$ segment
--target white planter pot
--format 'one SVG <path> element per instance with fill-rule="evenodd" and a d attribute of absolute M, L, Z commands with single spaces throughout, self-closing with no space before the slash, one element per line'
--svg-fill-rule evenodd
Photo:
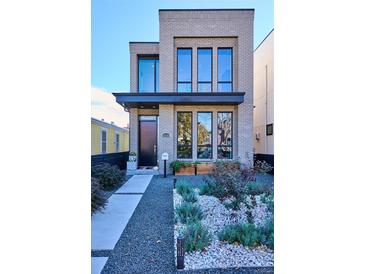
<path fill-rule="evenodd" d="M 136 162 L 137 160 L 137 156 L 129 156 L 129 161 L 131 161 L 134 162 L 132 161 Z"/>
<path fill-rule="evenodd" d="M 136 161 L 132 162 L 131 161 L 127 161 L 127 170 L 136 170 L 137 168 L 137 163 Z"/>

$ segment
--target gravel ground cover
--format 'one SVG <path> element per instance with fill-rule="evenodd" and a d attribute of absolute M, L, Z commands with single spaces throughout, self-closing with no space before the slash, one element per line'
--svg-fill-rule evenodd
<path fill-rule="evenodd" d="M 185 269 L 223 268 L 236 267 L 253 267 L 262 266 L 271 268 L 274 264 L 274 253 L 264 246 L 253 248 L 247 248 L 243 246 L 219 242 L 217 234 L 226 224 L 246 223 L 246 209 L 244 204 L 241 204 L 240 210 L 236 211 L 227 208 L 215 197 L 202 195 L 198 195 L 198 189 L 195 189 L 198 199 L 197 203 L 201 206 L 204 216 L 202 224 L 207 226 L 213 236 L 210 246 L 204 251 L 197 251 L 185 254 Z M 252 211 L 254 224 L 260 226 L 271 214 L 267 209 L 266 204 L 262 203 L 259 197 L 256 195 L 256 205 Z M 189 178 L 181 178 L 186 182 L 190 183 L 195 187 L 202 183 L 202 176 L 193 180 Z M 179 231 L 185 226 L 178 221 L 174 227 L 174 241 L 176 244 L 176 239 Z M 174 189 L 174 206 L 182 202 L 182 198 Z M 265 182 L 271 183 L 273 182 L 267 179 L 272 177 L 264 177 Z"/>
<path fill-rule="evenodd" d="M 172 177 L 166 178 L 162 178 L 159 176 L 154 176 L 132 216 L 109 258 L 102 272 L 103 274 L 110 273 L 121 273 L 125 274 L 132 273 L 175 273 L 174 253 L 173 242 L 174 237 L 172 186 Z"/>

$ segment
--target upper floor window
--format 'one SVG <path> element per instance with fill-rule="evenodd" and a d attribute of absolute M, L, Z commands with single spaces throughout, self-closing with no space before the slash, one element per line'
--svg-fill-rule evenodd
<path fill-rule="evenodd" d="M 198 83 L 198 92 L 211 92 L 212 90 L 212 49 L 210 48 L 198 48 L 197 52 L 198 52 Z"/>
<path fill-rule="evenodd" d="M 218 92 L 231 92 L 232 90 L 232 63 L 233 65 L 232 58 L 232 48 L 218 48 Z"/>
<path fill-rule="evenodd" d="M 157 56 L 147 56 L 145 57 L 140 57 L 138 61 L 138 88 L 139 92 L 154 92 L 159 91 L 159 60 Z"/>
<path fill-rule="evenodd" d="M 177 51 L 177 91 L 180 92 L 191 92 L 192 90 L 192 49 L 190 48 L 178 48 Z"/>
<path fill-rule="evenodd" d="M 107 131 L 105 129 L 101 129 L 101 153 L 104 154 L 107 152 Z"/>
<path fill-rule="evenodd" d="M 119 142 L 119 133 L 116 133 L 115 136 L 115 151 L 118 152 L 119 152 L 120 149 L 118 148 L 120 147 Z"/>

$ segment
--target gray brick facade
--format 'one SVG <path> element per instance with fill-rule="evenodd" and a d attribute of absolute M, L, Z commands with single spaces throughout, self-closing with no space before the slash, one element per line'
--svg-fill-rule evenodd
<path fill-rule="evenodd" d="M 237 105 L 184 105 L 160 104 L 158 109 L 142 109 L 134 108 L 130 109 L 130 150 L 138 153 L 138 115 L 154 114 L 159 116 L 157 157 L 158 161 L 164 151 L 170 154 L 169 162 L 176 159 L 177 143 L 177 130 L 176 119 L 178 111 L 191 111 L 193 115 L 193 154 L 192 161 L 197 160 L 197 111 L 208 111 L 213 113 L 213 126 L 212 130 L 213 138 L 213 162 L 217 157 L 217 111 L 233 111 L 233 159 L 238 159 L 244 164 L 252 164 L 253 146 L 252 134 L 253 130 L 253 27 L 254 11 L 250 9 L 239 9 L 235 10 L 159 10 L 160 36 L 160 42 L 146 43 L 130 42 L 130 93 L 138 92 L 138 55 L 159 55 L 160 65 L 160 92 L 176 92 L 177 88 L 176 56 L 177 48 L 182 47 L 189 47 L 193 49 L 192 80 L 192 92 L 197 92 L 197 47 L 210 47 L 213 51 L 212 86 L 213 92 L 217 92 L 217 47 L 231 47 L 233 51 L 233 92 L 245 92 L 244 103 Z M 163 165 L 159 164 L 161 174 L 163 171 Z"/>

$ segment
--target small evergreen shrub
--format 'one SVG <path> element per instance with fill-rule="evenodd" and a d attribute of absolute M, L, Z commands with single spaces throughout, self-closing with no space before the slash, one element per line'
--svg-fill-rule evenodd
<path fill-rule="evenodd" d="M 190 185 L 184 181 L 178 181 L 176 185 L 176 189 L 177 193 L 181 195 L 186 194 L 194 193 L 194 191 L 191 185 Z"/>
<path fill-rule="evenodd" d="M 270 220 L 262 227 L 257 227 L 253 224 L 250 223 L 242 224 L 227 225 L 218 233 L 218 237 L 220 241 L 224 241 L 231 244 L 236 243 L 249 247 L 254 247 L 260 245 L 266 245 L 269 249 L 274 249 L 274 225 L 272 220 Z"/>
<path fill-rule="evenodd" d="M 225 202 L 224 205 L 227 209 L 239 210 L 240 208 L 241 200 L 237 199 L 233 199 L 235 200 L 229 202 Z"/>
<path fill-rule="evenodd" d="M 272 171 L 273 167 L 265 161 L 263 160 L 264 161 L 257 160 L 256 162 L 255 160 L 255 164 L 254 167 L 255 171 L 262 173 L 270 173 L 268 172 Z"/>
<path fill-rule="evenodd" d="M 189 223 L 183 232 L 183 233 L 185 240 L 184 246 L 186 252 L 190 252 L 195 251 L 202 250 L 208 246 L 209 246 L 212 237 L 207 228 L 200 223 L 202 222 L 197 222 L 193 223 Z"/>
<path fill-rule="evenodd" d="M 222 231 L 219 232 L 218 236 L 219 240 L 224 241 L 225 241 L 231 244 L 236 243 L 241 244 L 245 246 L 252 247 L 256 246 L 260 244 L 260 236 L 259 231 L 255 226 L 255 225 L 249 223 L 247 224 L 240 224 L 228 225 L 224 227 Z"/>
<path fill-rule="evenodd" d="M 107 200 L 102 194 L 101 186 L 98 180 L 98 179 L 92 177 L 91 180 L 91 210 L 92 214 L 96 212 L 96 211 L 100 211 L 105 208 L 106 204 L 107 204 Z"/>
<path fill-rule="evenodd" d="M 175 210 L 180 222 L 185 224 L 187 223 L 200 221 L 203 217 L 203 213 L 201 209 L 198 205 L 192 203 L 184 202 L 179 205 L 177 205 Z"/>
<path fill-rule="evenodd" d="M 183 193 L 182 197 L 184 201 L 189 203 L 193 203 L 197 202 L 197 198 L 195 192 L 191 192 L 189 193 Z"/>
<path fill-rule="evenodd" d="M 272 194 L 268 194 L 264 193 L 260 195 L 260 198 L 261 202 L 266 204 L 267 205 L 267 209 L 272 213 L 274 212 L 274 196 Z"/>
<path fill-rule="evenodd" d="M 113 188 L 124 179 L 124 174 L 116 165 L 112 166 L 108 163 L 104 163 L 104 164 L 97 165 L 91 168 L 91 176 L 99 180 L 100 184 L 101 185 L 103 189 L 108 190 Z"/>
<path fill-rule="evenodd" d="M 263 182 L 259 182 L 257 181 L 255 182 L 250 182 L 247 184 L 246 185 L 245 189 L 245 193 L 249 195 L 260 195 L 265 193 L 267 194 L 271 194 L 272 191 L 269 185 Z"/>

